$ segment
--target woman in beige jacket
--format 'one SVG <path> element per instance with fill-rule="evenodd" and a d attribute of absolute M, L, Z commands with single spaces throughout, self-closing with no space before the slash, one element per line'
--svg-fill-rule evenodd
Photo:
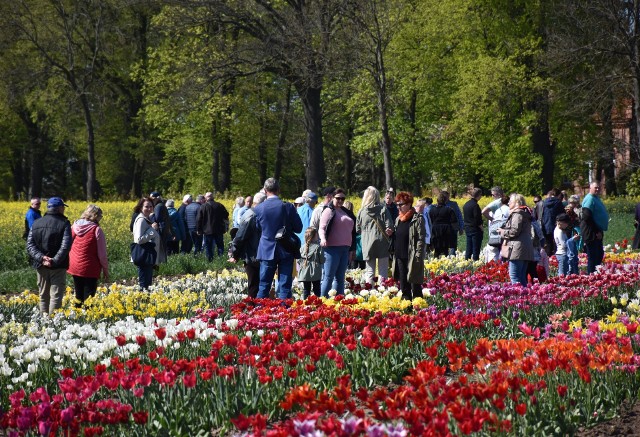
<path fill-rule="evenodd" d="M 518 283 L 523 286 L 527 286 L 527 267 L 529 262 L 534 260 L 534 250 L 531 235 L 531 226 L 532 216 L 524 198 L 521 194 L 512 193 L 509 202 L 510 214 L 504 226 L 499 231 L 504 240 L 501 249 L 501 257 L 509 261 L 509 275 L 512 283 Z"/>

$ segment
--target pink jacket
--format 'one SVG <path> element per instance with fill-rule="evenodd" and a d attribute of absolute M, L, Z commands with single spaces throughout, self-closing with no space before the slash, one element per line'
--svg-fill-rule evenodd
<path fill-rule="evenodd" d="M 98 224 L 81 218 L 72 225 L 72 235 L 73 241 L 69 256 L 70 260 L 68 271 L 71 275 L 90 278 L 99 278 L 102 269 L 104 277 L 108 277 L 108 266 L 105 235 Z"/>

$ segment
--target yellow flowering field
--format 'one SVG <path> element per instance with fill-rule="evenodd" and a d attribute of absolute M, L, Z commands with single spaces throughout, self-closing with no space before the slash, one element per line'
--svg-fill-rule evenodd
<path fill-rule="evenodd" d="M 0 217 L 0 272 L 28 267 L 28 263 L 24 240 L 22 238 L 24 227 L 24 216 L 29 207 L 27 202 L 0 202 L 3 213 Z M 105 202 L 97 201 L 96 204 L 102 208 L 104 215 L 101 225 L 106 236 L 109 261 L 129 259 L 129 245 L 131 241 L 131 233 L 129 227 L 131 218 L 136 202 L 132 201 L 113 201 Z M 66 209 L 65 214 L 71 223 L 78 219 L 89 203 L 85 201 L 64 201 L 70 206 Z M 233 205 L 233 200 L 219 200 L 231 213 Z M 46 211 L 46 206 L 43 202 L 42 212 Z M 179 206 L 180 199 L 177 202 Z"/>

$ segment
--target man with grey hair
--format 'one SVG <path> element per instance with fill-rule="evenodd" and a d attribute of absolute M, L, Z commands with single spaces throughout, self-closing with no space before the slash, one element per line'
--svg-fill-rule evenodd
<path fill-rule="evenodd" d="M 72 241 L 70 222 L 64 215 L 66 205 L 60 197 L 51 197 L 47 203 L 47 212 L 44 217 L 35 221 L 27 238 L 27 249 L 32 267 L 36 269 L 40 300 L 39 305 L 41 313 L 49 314 L 62 306 L 62 301 L 66 288 L 66 271 L 69 266 L 69 253 Z"/>
<path fill-rule="evenodd" d="M 260 273 L 258 297 L 263 298 L 269 297 L 272 283 L 276 270 L 278 270 L 278 298 L 285 299 L 292 297 L 291 289 L 293 277 L 293 263 L 294 259 L 300 258 L 300 254 L 290 253 L 276 241 L 275 237 L 279 230 L 284 227 L 292 233 L 299 233 L 302 228 L 302 223 L 293 204 L 282 202 L 279 197 L 280 187 L 278 181 L 272 177 L 264 182 L 264 189 L 266 193 L 266 200 L 255 207 L 256 227 L 261 233 L 257 254 L 257 258 L 260 262 Z"/>
<path fill-rule="evenodd" d="M 266 194 L 259 192 L 252 196 L 246 198 L 253 198 L 252 208 L 247 209 L 241 217 L 238 229 L 231 243 L 229 251 L 229 262 L 236 263 L 238 259 L 243 258 L 245 271 L 248 279 L 247 293 L 251 298 L 256 298 L 258 294 L 260 275 L 260 262 L 257 258 L 257 252 L 260 239 L 260 233 L 256 226 L 256 217 L 254 208 L 266 199 Z"/>
<path fill-rule="evenodd" d="M 491 190 L 491 194 L 493 199 L 488 205 L 483 208 L 481 212 L 484 217 L 490 222 L 493 220 L 493 213 L 499 209 L 502 205 L 502 198 L 504 195 L 503 189 L 499 186 L 494 186 Z"/>
<path fill-rule="evenodd" d="M 41 199 L 38 197 L 33 197 L 31 200 L 30 207 L 27 212 L 25 216 L 25 228 L 23 236 L 23 239 L 27 239 L 30 230 L 35 220 L 36 220 L 42 217 L 40 210 L 41 204 Z"/>

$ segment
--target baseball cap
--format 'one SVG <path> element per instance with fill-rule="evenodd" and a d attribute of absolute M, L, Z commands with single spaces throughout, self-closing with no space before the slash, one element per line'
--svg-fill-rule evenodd
<path fill-rule="evenodd" d="M 297 204 L 301 204 L 305 203 L 305 201 L 304 197 L 299 197 L 295 199 L 294 203 Z"/>
<path fill-rule="evenodd" d="M 161 197 L 161 194 L 159 192 L 155 191 L 150 193 L 150 197 L 153 198 Z"/>
<path fill-rule="evenodd" d="M 307 194 L 306 197 L 311 200 L 317 201 L 318 197 L 314 192 L 311 192 Z"/>
<path fill-rule="evenodd" d="M 183 198 L 183 203 L 188 201 L 191 200 L 192 200 L 192 196 L 190 194 L 186 194 Z"/>
<path fill-rule="evenodd" d="M 68 205 L 64 203 L 62 199 L 59 197 L 53 197 L 48 199 L 47 206 L 48 208 L 61 207 L 61 206 L 68 207 Z"/>

